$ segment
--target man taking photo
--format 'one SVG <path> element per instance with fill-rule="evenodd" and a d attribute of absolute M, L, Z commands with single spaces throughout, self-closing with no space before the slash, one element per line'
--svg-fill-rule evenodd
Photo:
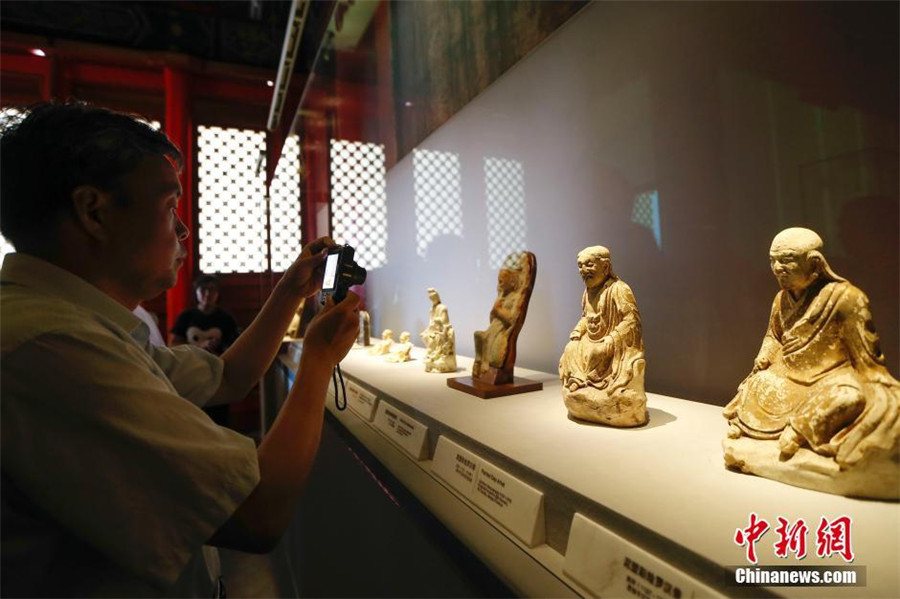
<path fill-rule="evenodd" d="M 170 348 L 150 346 L 147 327 L 130 310 L 172 286 L 185 256 L 188 230 L 178 216 L 180 153 L 167 137 L 132 117 L 79 103 L 39 105 L 4 132 L 0 146 L 0 231 L 18 250 L 5 258 L 0 276 L 0 383 L 2 422 L 2 586 L 4 596 L 135 596 L 212 597 L 222 594 L 214 546 L 257 552 L 272 550 L 290 520 L 319 445 L 327 387 L 332 370 L 353 344 L 357 331 L 358 298 L 352 293 L 336 306 L 330 302 L 309 326 L 295 384 L 271 430 L 256 448 L 252 440 L 214 424 L 200 407 L 243 398 L 271 363 L 299 302 L 320 290 L 325 253 L 334 243 L 325 237 L 308 245 L 280 281 L 253 322 L 220 358 L 189 345 Z"/>

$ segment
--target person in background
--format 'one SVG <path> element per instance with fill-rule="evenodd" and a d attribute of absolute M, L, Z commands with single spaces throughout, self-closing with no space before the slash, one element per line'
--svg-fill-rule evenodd
<path fill-rule="evenodd" d="M 178 317 L 170 332 L 170 346 L 188 343 L 199 347 L 220 356 L 234 341 L 238 335 L 238 327 L 235 318 L 218 304 L 220 293 L 220 282 L 214 275 L 203 274 L 196 278 L 193 285 L 197 306 L 184 310 Z"/>
<path fill-rule="evenodd" d="M 3 596 L 84 597 L 225 597 L 216 546 L 252 552 L 270 552 L 292 519 L 320 442 L 326 394 L 334 367 L 350 349 L 358 331 L 358 296 L 351 292 L 337 305 L 330 299 L 308 327 L 294 382 L 275 422 L 260 443 L 216 424 L 200 408 L 209 402 L 224 403 L 244 398 L 274 360 L 286 329 L 300 302 L 321 290 L 325 257 L 334 242 L 326 237 L 308 244 L 281 278 L 251 324 L 220 357 L 193 346 L 153 347 L 146 325 L 131 311 L 174 285 L 185 256 L 189 232 L 179 215 L 181 153 L 166 136 L 131 116 L 79 103 L 46 103 L 30 109 L 24 118 L 3 129 L 0 147 L 0 233 L 14 244 L 17 252 L 6 256 L 0 271 L 0 415 L 2 450 L 0 569 Z"/>
<path fill-rule="evenodd" d="M 238 326 L 234 317 L 218 305 L 220 290 L 219 280 L 213 275 L 203 274 L 196 278 L 193 285 L 197 306 L 186 309 L 178 317 L 170 332 L 170 345 L 174 346 L 186 343 L 203 349 L 215 355 L 220 355 L 234 342 L 238 335 Z M 209 405 L 202 409 L 220 426 L 229 426 L 230 405 Z"/>

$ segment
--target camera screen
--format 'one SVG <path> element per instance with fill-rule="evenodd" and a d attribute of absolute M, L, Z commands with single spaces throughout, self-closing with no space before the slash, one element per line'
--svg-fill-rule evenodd
<path fill-rule="evenodd" d="M 339 258 L 339 253 L 327 254 L 326 260 L 324 277 L 323 282 L 323 290 L 329 291 L 334 288 Z"/>

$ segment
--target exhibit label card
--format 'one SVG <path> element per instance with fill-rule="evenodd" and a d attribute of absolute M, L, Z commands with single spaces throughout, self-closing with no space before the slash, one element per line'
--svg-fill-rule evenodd
<path fill-rule="evenodd" d="M 347 381 L 347 403 L 350 408 L 366 421 L 371 421 L 374 413 L 377 402 L 377 396 L 351 381 Z"/>
<path fill-rule="evenodd" d="M 487 462 L 482 460 L 477 465 L 474 485 L 471 495 L 472 502 L 509 530 L 529 547 L 534 547 L 544 542 L 545 527 L 544 522 L 543 493 Z"/>
<path fill-rule="evenodd" d="M 563 569 L 564 573 L 576 581 L 593 595 L 600 597 L 639 597 L 643 599 L 688 599 L 694 597 L 709 597 L 724 598 L 724 595 L 701 583 L 694 578 L 580 514 L 576 513 L 573 518 Z"/>
<path fill-rule="evenodd" d="M 377 406 L 374 424 L 377 428 L 416 459 L 421 460 L 426 458 L 428 427 L 384 401 L 380 401 Z"/>
<path fill-rule="evenodd" d="M 467 498 L 471 500 L 477 471 L 481 461 L 477 456 L 442 435 L 438 440 L 431 467 L 434 473 Z"/>

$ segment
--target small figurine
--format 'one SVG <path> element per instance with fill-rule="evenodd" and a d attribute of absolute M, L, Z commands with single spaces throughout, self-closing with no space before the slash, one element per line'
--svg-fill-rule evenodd
<path fill-rule="evenodd" d="M 366 347 L 371 345 L 371 325 L 370 316 L 368 312 L 364 310 L 359 310 L 359 330 L 357 344 L 362 347 Z"/>
<path fill-rule="evenodd" d="M 770 266 L 781 288 L 773 303 L 768 328 L 752 369 L 723 413 L 729 424 L 729 433 L 723 444 L 726 465 L 789 484 L 842 495 L 900 500 L 900 384 L 886 369 L 866 295 L 832 270 L 821 252 L 823 241 L 813 230 L 792 227 L 776 235 L 770 249 Z"/>
<path fill-rule="evenodd" d="M 381 340 L 368 350 L 368 355 L 385 355 L 389 353 L 393 344 L 393 332 L 389 329 L 385 329 L 381 336 Z"/>
<path fill-rule="evenodd" d="M 559 363 L 559 373 L 562 384 L 563 398 L 570 415 L 577 418 L 620 427 L 630 427 L 645 424 L 648 420 L 644 387 L 645 364 L 640 316 L 631 288 L 616 276 L 612 268 L 609 250 L 601 245 L 584 248 L 577 256 L 578 270 L 586 286 L 582 298 L 582 316 L 571 333 Z"/>
<path fill-rule="evenodd" d="M 474 337 L 476 357 L 472 372 L 472 379 L 494 385 L 512 382 L 516 353 L 516 341 L 525 319 L 530 298 L 536 275 L 536 258 L 532 252 L 511 253 L 506 259 L 498 274 L 497 296 L 490 314 L 491 321 L 487 330 L 475 332 Z"/>
<path fill-rule="evenodd" d="M 300 303 L 294 314 L 290 323 L 284 335 L 285 339 L 295 339 L 299 337 L 299 331 L 305 304 L 305 299 L 300 302 Z"/>
<path fill-rule="evenodd" d="M 411 360 L 410 353 L 412 348 L 412 344 L 410 341 L 410 334 L 407 330 L 401 333 L 399 342 L 390 353 L 386 356 L 385 360 L 389 362 L 405 362 Z"/>
<path fill-rule="evenodd" d="M 428 294 L 432 303 L 428 327 L 420 334 L 425 343 L 426 351 L 424 360 L 426 372 L 455 372 L 457 368 L 455 348 L 455 332 L 449 321 L 448 309 L 441 301 L 439 294 L 434 288 L 428 288 Z"/>

